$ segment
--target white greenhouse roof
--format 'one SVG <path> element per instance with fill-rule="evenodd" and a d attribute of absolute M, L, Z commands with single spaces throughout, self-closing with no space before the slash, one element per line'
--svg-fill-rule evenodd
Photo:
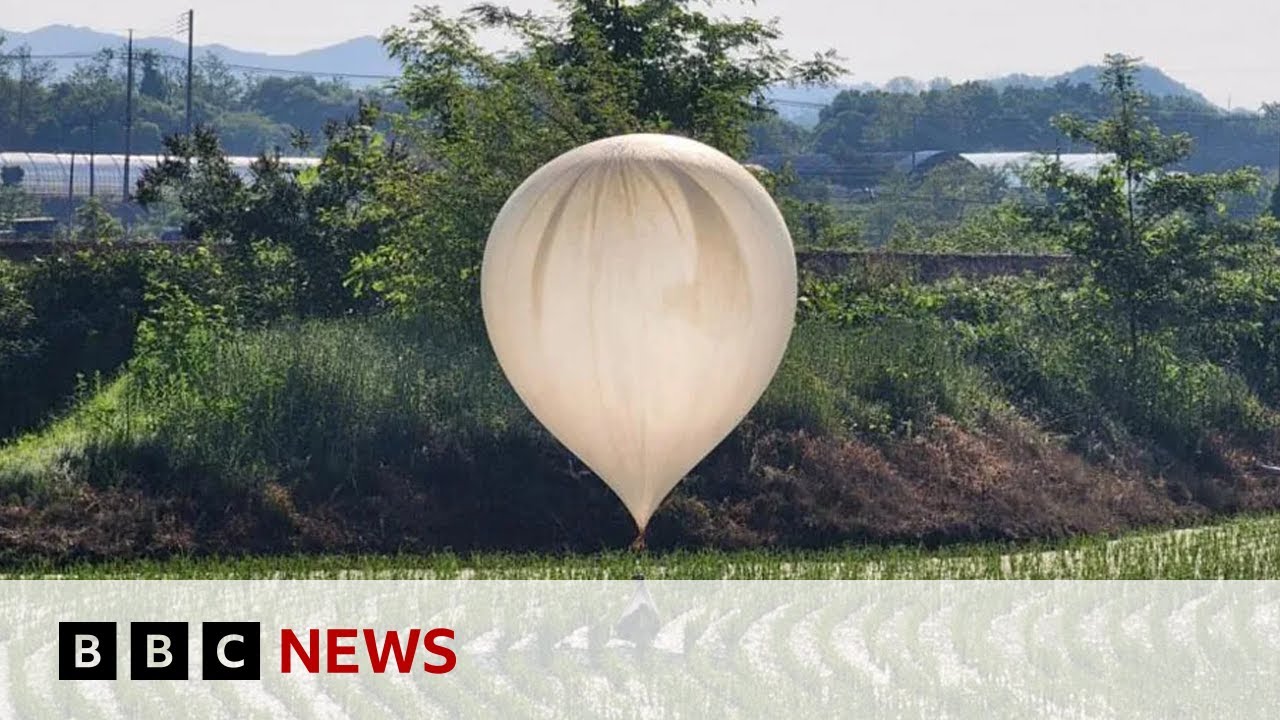
<path fill-rule="evenodd" d="M 124 154 L 98 154 L 91 157 L 85 154 L 2 152 L 0 156 L 0 167 L 16 166 L 22 168 L 24 174 L 20 185 L 26 192 L 39 197 L 67 197 L 69 190 L 78 198 L 89 197 L 92 173 L 94 194 L 106 200 L 120 200 L 125 186 Z M 164 157 L 155 155 L 130 155 L 129 185 L 131 192 L 145 169 L 156 166 Z M 259 158 L 244 156 L 232 156 L 227 158 L 236 173 L 246 179 L 250 179 L 250 166 Z M 285 164 L 296 167 L 314 166 L 320 162 L 317 158 L 288 157 L 281 159 Z"/>
<path fill-rule="evenodd" d="M 1115 157 L 1111 154 L 1089 153 L 1064 153 L 1058 154 L 1034 152 L 991 152 L 987 153 L 961 153 L 960 157 L 977 167 L 1002 172 L 1012 188 L 1021 185 L 1020 173 L 1030 168 L 1039 160 L 1057 158 L 1068 171 L 1087 174 L 1096 174 L 1105 165 L 1114 161 Z"/>

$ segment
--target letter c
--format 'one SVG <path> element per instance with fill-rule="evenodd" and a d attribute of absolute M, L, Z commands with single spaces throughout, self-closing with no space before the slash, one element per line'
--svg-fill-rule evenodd
<path fill-rule="evenodd" d="M 216 649 L 217 658 L 224 667 L 233 668 L 239 668 L 245 665 L 245 660 L 233 661 L 226 656 L 226 648 L 229 643 L 233 641 L 244 643 L 244 638 L 242 635 L 232 634 L 223 637 L 219 642 Z"/>

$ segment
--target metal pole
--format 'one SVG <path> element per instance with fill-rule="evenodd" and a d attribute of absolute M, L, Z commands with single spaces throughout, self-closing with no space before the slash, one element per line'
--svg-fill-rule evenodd
<path fill-rule="evenodd" d="M 127 204 L 131 196 L 130 187 L 130 162 L 133 119 L 133 88 L 134 82 L 133 59 L 133 32 L 131 28 L 129 31 L 127 51 L 126 92 L 125 145 L 123 188 L 122 200 Z"/>
<path fill-rule="evenodd" d="M 912 114 L 912 137 L 911 141 L 912 145 L 911 156 L 911 171 L 914 176 L 917 170 L 918 127 L 918 115 Z"/>
<path fill-rule="evenodd" d="M 68 188 L 67 228 L 67 240 L 74 239 L 74 187 L 75 165 L 75 152 L 71 151 L 70 158 Z"/>
<path fill-rule="evenodd" d="M 20 54 L 19 63 L 18 95 L 17 110 L 17 121 L 14 130 L 15 138 L 22 138 L 25 133 L 24 128 L 26 82 L 28 51 L 24 49 Z M 10 141 L 10 145 L 17 145 L 16 139 Z M 21 143 L 24 147 L 26 143 Z"/>
<path fill-rule="evenodd" d="M 186 131 L 189 135 L 192 130 L 193 79 L 194 15 L 194 9 L 188 11 L 187 16 L 188 49 L 187 58 L 186 106 Z"/>
<path fill-rule="evenodd" d="M 90 135 L 89 152 L 89 198 L 95 197 L 95 166 L 96 144 L 95 138 L 96 132 L 96 118 L 90 120 L 89 131 Z"/>

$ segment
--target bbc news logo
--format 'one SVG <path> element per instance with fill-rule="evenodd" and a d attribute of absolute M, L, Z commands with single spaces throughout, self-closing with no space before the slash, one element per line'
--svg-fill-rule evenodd
<path fill-rule="evenodd" d="M 405 632 L 349 628 L 311 629 L 301 633 L 287 628 L 280 630 L 279 667 L 282 675 L 296 672 L 340 674 L 361 672 L 361 665 L 356 661 L 363 649 L 369 670 L 375 674 L 424 672 L 435 675 L 449 673 L 456 665 L 456 653 L 442 641 L 454 639 L 454 632 L 449 628 L 411 629 Z M 263 666 L 260 622 L 206 622 L 201 624 L 201 678 L 205 680 L 260 680 Z M 188 622 L 133 622 L 129 624 L 129 678 L 135 680 L 190 680 Z M 117 624 L 113 622 L 60 622 L 58 633 L 58 667 L 60 680 L 117 680 Z"/>

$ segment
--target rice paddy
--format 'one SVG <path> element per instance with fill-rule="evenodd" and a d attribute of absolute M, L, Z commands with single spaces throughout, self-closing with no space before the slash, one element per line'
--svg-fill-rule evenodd
<path fill-rule="evenodd" d="M 626 579 L 639 574 L 651 579 L 848 579 L 852 580 L 935 579 L 1280 579 L 1280 515 L 1239 518 L 1195 528 L 1130 534 L 1119 538 L 1083 538 L 1064 543 L 1017 546 L 1002 544 L 956 546 L 938 550 L 913 547 L 862 546 L 816 551 L 677 552 L 666 554 L 607 553 L 562 555 L 529 554 L 329 556 L 284 556 L 229 558 L 185 558 L 61 566 L 35 565 L 7 570 L 3 578 L 124 579 L 464 579 L 595 580 Z"/>

